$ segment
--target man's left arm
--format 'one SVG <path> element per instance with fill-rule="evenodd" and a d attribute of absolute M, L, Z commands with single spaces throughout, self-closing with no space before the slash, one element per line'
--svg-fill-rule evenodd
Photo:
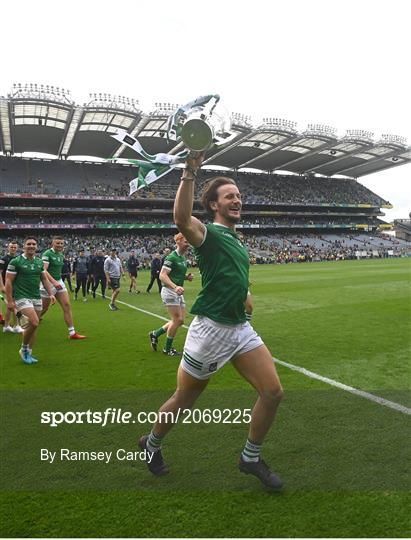
<path fill-rule="evenodd" d="M 48 271 L 49 263 L 48 261 L 43 259 L 43 263 L 44 271 L 45 276 L 48 281 L 57 288 L 61 287 L 58 282 L 58 281 L 55 280 Z"/>
<path fill-rule="evenodd" d="M 51 303 L 54 304 L 55 302 L 55 297 L 54 297 L 50 281 L 49 281 L 48 277 L 49 273 L 44 270 L 43 270 L 40 276 L 41 281 L 51 300 Z M 57 285 L 59 285 L 58 282 Z"/>

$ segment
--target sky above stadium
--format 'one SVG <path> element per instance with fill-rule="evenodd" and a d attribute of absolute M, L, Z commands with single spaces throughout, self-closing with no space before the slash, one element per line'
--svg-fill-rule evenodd
<path fill-rule="evenodd" d="M 104 92 L 137 98 L 144 110 L 149 110 L 155 102 L 185 103 L 196 96 L 218 92 L 229 110 L 251 115 L 256 121 L 266 115 L 297 121 L 300 131 L 309 123 L 322 123 L 336 127 L 340 136 L 348 129 L 362 129 L 374 132 L 377 139 L 383 133 L 405 136 L 411 145 L 410 97 L 411 89 L 409 74 L 411 1 L 407 0 L 346 0 L 342 3 L 329 0 L 286 0 L 227 1 L 210 0 L 200 3 L 187 0 L 125 0 L 118 2 L 104 0 L 72 1 L 65 6 L 50 0 L 24 1 L 2 4 L 2 42 L 7 45 L 1 61 L 0 94 L 7 94 L 14 83 L 32 83 L 49 84 L 70 89 L 77 104 L 87 101 L 89 92 Z M 386 210 L 386 219 L 406 218 L 411 210 L 411 164 L 363 177 L 360 181 L 394 205 L 394 210 Z"/>

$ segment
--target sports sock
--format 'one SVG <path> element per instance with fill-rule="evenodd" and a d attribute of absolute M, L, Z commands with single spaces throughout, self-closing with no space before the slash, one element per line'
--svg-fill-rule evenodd
<path fill-rule="evenodd" d="M 167 336 L 165 347 L 166 352 L 167 351 L 170 351 L 172 347 L 173 339 L 175 338 Z"/>
<path fill-rule="evenodd" d="M 75 330 L 74 327 L 69 327 L 68 330 L 70 336 L 74 334 L 75 334 Z"/>
<path fill-rule="evenodd" d="M 148 438 L 147 443 L 147 449 L 151 452 L 155 452 L 160 450 L 161 448 L 162 438 L 157 436 L 151 431 Z"/>
<path fill-rule="evenodd" d="M 262 445 L 259 445 L 250 441 L 248 438 L 242 453 L 242 457 L 244 461 L 249 462 L 257 462 L 259 459 Z"/>
<path fill-rule="evenodd" d="M 25 352 L 30 352 L 30 348 L 29 345 L 22 344 L 22 350 Z"/>
<path fill-rule="evenodd" d="M 166 331 L 163 327 L 160 327 L 160 328 L 154 331 L 154 333 L 157 338 L 163 334 L 167 332 Z"/>

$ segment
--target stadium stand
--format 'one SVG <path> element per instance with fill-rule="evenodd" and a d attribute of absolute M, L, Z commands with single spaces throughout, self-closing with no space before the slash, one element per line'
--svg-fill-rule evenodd
<path fill-rule="evenodd" d="M 1 157 L 0 162 L 0 192 L 60 195 L 109 196 L 128 196 L 129 190 L 128 184 L 137 174 L 137 168 L 105 163 L 97 164 L 52 160 L 50 161 Z M 243 195 L 244 203 L 265 205 L 276 204 L 367 204 L 380 207 L 388 203 L 353 179 L 339 179 L 313 176 L 252 174 L 219 172 L 206 170 L 202 175 L 202 181 L 197 187 L 197 196 L 208 179 L 218 174 L 234 176 Z M 139 198 L 150 198 L 173 199 L 178 185 L 180 175 L 178 171 L 174 171 L 160 182 L 156 183 L 137 193 Z"/>
<path fill-rule="evenodd" d="M 396 233 L 397 238 L 410 242 L 411 242 L 411 219 L 399 219 L 394 221 L 394 226 Z"/>
<path fill-rule="evenodd" d="M 167 247 L 175 230 L 172 220 L 172 207 L 181 172 L 177 168 L 159 181 L 137 192 L 135 198 L 128 198 L 129 182 L 138 175 L 138 168 L 127 160 L 138 156 L 110 136 L 119 129 L 125 129 L 137 137 L 148 153 L 167 152 L 173 147 L 167 141 L 166 131 L 167 119 L 173 108 L 168 104 L 156 104 L 154 110 L 143 114 L 137 101 L 123 97 L 97 94 L 90 95 L 90 101 L 80 106 L 73 102 L 69 91 L 55 87 L 31 85 L 15 85 L 7 97 L 0 97 L 0 241 L 3 245 L 11 238 L 21 239 L 29 232 L 38 236 L 41 250 L 49 244 L 51 235 L 58 232 L 66 236 L 68 254 L 75 254 L 81 246 L 88 251 L 98 247 L 106 250 L 114 245 L 123 253 L 135 248 L 141 260 L 149 260 L 152 254 Z M 389 226 L 379 219 L 384 216 L 381 209 L 392 207 L 389 203 L 357 181 L 363 175 L 411 162 L 410 148 L 402 137 L 384 134 L 377 141 L 372 133 L 360 130 L 350 130 L 340 139 L 332 127 L 314 124 L 299 132 L 294 121 L 266 117 L 261 125 L 254 125 L 251 119 L 240 114 L 232 114 L 232 129 L 237 135 L 229 145 L 207 152 L 200 180 L 196 185 L 195 216 L 207 219 L 198 201 L 204 182 L 215 175 L 229 175 L 236 180 L 243 196 L 242 222 L 239 227 L 256 262 L 291 262 L 376 256 L 399 256 L 410 251 L 410 242 L 381 235 L 380 231 Z"/>

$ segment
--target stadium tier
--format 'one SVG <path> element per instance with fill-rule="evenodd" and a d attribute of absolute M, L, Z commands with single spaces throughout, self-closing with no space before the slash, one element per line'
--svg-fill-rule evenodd
<path fill-rule="evenodd" d="M 328 260 L 347 260 L 363 258 L 374 258 L 397 257 L 409 254 L 411 250 L 411 242 L 376 234 L 359 234 L 345 235 L 303 233 L 299 234 L 287 233 L 279 233 L 253 234 L 247 232 L 243 234 L 243 239 L 249 251 L 251 262 L 258 264 L 302 262 L 312 262 Z M 68 257 L 75 257 L 80 250 L 84 250 L 87 257 L 100 248 L 107 254 L 112 248 L 117 249 L 120 256 L 126 258 L 131 250 L 135 250 L 137 257 L 142 268 L 148 268 L 154 254 L 158 252 L 163 253 L 165 248 L 173 248 L 173 235 L 166 231 L 148 234 L 141 231 L 126 233 L 115 230 L 108 230 L 99 234 L 63 232 L 66 246 L 65 252 Z M 21 244 L 27 234 L 20 231 L 12 235 L 9 230 L 7 235 L 3 229 L 0 239 L 4 251 L 8 243 L 12 240 L 16 240 Z M 52 234 L 36 231 L 39 254 L 51 245 Z M 191 266 L 195 266 L 195 258 L 190 250 L 188 256 Z"/>
<path fill-rule="evenodd" d="M 0 157 L 0 191 L 6 193 L 45 195 L 61 195 L 81 197 L 127 197 L 129 192 L 129 183 L 137 174 L 137 167 L 104 163 L 83 163 L 66 161 L 25 159 Z M 218 174 L 234 176 L 242 192 L 245 203 L 266 205 L 273 204 L 365 204 L 379 207 L 389 204 L 354 179 L 342 179 L 304 175 L 256 174 L 241 172 L 212 171 L 205 169 L 202 174 L 202 181 Z M 174 199 L 180 176 L 179 171 L 173 171 L 167 177 L 137 193 L 137 199 L 149 198 Z M 202 182 L 197 186 L 197 197 L 201 190 Z"/>
<path fill-rule="evenodd" d="M 175 171 L 166 178 L 138 192 L 135 198 L 128 197 L 128 183 L 136 174 L 135 167 L 106 163 L 85 163 L 56 160 L 26 159 L 2 156 L 0 160 L 0 190 L 3 194 L 0 221 L 0 237 L 3 244 L 13 237 L 22 240 L 28 231 L 39 236 L 41 249 L 47 246 L 53 233 L 60 232 L 66 237 L 68 255 L 74 255 L 81 246 L 88 252 L 100 247 L 106 250 L 114 245 L 124 254 L 131 249 L 136 249 L 142 262 L 149 260 L 153 253 L 169 245 L 171 236 L 175 231 L 172 208 L 181 172 Z M 387 226 L 380 218 L 384 215 L 380 208 L 389 207 L 389 203 L 353 179 L 277 174 L 272 175 L 241 172 L 212 171 L 207 169 L 202 172 L 196 195 L 194 214 L 202 220 L 208 220 L 198 200 L 204 183 L 215 174 L 229 175 L 235 178 L 243 195 L 242 222 L 237 226 L 244 234 L 252 256 L 257 262 L 285 262 L 348 258 L 356 258 L 359 252 L 368 256 L 398 255 L 409 250 L 408 242 L 392 239 L 385 239 L 377 232 Z"/>
<path fill-rule="evenodd" d="M 80 106 L 73 101 L 69 91 L 54 86 L 31 85 L 14 85 L 7 97 L 0 97 L 0 191 L 1 197 L 0 238 L 22 237 L 28 230 L 47 241 L 53 232 L 70 233 L 69 251 L 73 252 L 81 245 L 91 248 L 100 245 L 106 248 L 114 241 L 123 252 L 132 247 L 144 247 L 148 253 L 159 249 L 175 231 L 172 210 L 181 171 L 177 168 L 165 177 L 129 197 L 129 182 L 138 175 L 138 168 L 126 160 L 137 157 L 131 150 L 111 137 L 121 128 L 138 139 L 148 153 L 169 152 L 174 144 L 167 140 L 167 118 L 177 106 L 160 102 L 149 112 L 142 111 L 137 100 L 106 94 L 91 94 L 88 102 Z M 363 175 L 409 163 L 411 159 L 410 148 L 403 137 L 384 134 L 377 138 L 372 133 L 361 130 L 349 130 L 340 138 L 333 127 L 310 123 L 303 131 L 293 122 L 277 118 L 266 118 L 257 125 L 250 117 L 233 113 L 231 117 L 235 138 L 227 145 L 207 152 L 200 179 L 196 184 L 194 214 L 203 220 L 207 219 L 199 200 L 204 183 L 215 175 L 228 175 L 236 180 L 243 197 L 242 221 L 239 227 L 253 247 L 255 256 L 271 260 L 276 259 L 282 248 L 304 247 L 306 259 L 350 257 L 362 246 L 369 253 L 378 249 L 382 255 L 389 251 L 400 253 L 408 244 L 382 239 L 378 232 L 390 226 L 379 219 L 384 216 L 381 208 L 391 208 L 390 203 L 363 186 L 357 179 Z M 105 158 L 116 158 L 116 163 L 100 160 Z"/>

